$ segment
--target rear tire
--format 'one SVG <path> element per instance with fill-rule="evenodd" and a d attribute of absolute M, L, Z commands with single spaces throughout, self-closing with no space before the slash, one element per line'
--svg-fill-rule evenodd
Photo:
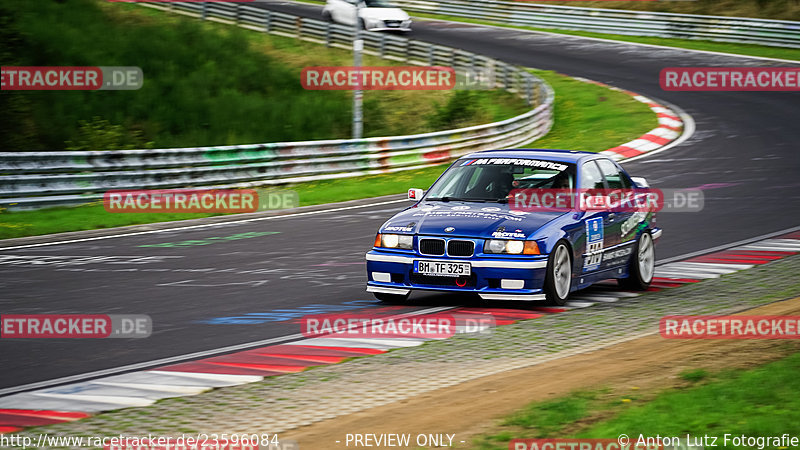
<path fill-rule="evenodd" d="M 627 278 L 618 279 L 619 286 L 626 289 L 635 290 L 646 290 L 650 285 L 653 278 L 655 257 L 654 254 L 654 245 L 652 237 L 647 230 L 640 237 L 635 246 L 634 252 L 629 263 Z"/>
<path fill-rule="evenodd" d="M 376 299 L 382 302 L 390 304 L 396 304 L 405 303 L 409 296 L 409 294 L 403 295 L 392 294 L 382 293 L 373 293 Z"/>
<path fill-rule="evenodd" d="M 571 289 L 572 269 L 572 260 L 568 246 L 563 241 L 559 241 L 556 245 L 551 253 L 547 263 L 546 274 L 544 284 L 544 290 L 548 304 L 556 306 L 562 306 L 566 304 Z"/>

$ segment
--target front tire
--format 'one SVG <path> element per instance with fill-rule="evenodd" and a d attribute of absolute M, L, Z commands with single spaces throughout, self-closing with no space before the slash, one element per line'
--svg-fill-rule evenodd
<path fill-rule="evenodd" d="M 405 303 L 409 296 L 409 294 L 401 295 L 396 294 L 378 293 L 373 293 L 376 299 L 382 302 L 389 304 L 398 304 Z"/>
<path fill-rule="evenodd" d="M 618 284 L 623 288 L 633 290 L 645 290 L 649 287 L 654 275 L 654 262 L 655 260 L 653 239 L 649 232 L 644 232 L 640 237 L 635 247 L 635 251 L 629 263 L 627 278 L 618 279 Z"/>
<path fill-rule="evenodd" d="M 563 241 L 557 243 L 548 260 L 544 285 L 544 290 L 548 304 L 557 306 L 561 306 L 565 305 L 571 288 L 572 272 L 572 262 L 569 249 Z"/>

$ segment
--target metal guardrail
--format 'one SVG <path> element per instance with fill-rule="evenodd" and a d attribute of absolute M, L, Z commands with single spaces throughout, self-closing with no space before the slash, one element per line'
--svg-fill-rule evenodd
<path fill-rule="evenodd" d="M 396 4 L 409 11 L 454 16 L 520 26 L 576 30 L 627 35 L 706 40 L 800 48 L 800 22 L 792 21 L 698 15 L 576 7 L 536 4 L 521 2 L 445 0 L 441 1 L 405 0 L 394 0 Z"/>
<path fill-rule="evenodd" d="M 111 189 L 157 189 L 199 186 L 221 188 L 261 186 L 414 169 L 448 161 L 458 156 L 478 150 L 517 146 L 543 136 L 552 126 L 553 91 L 544 81 L 521 69 L 489 58 L 457 49 L 412 40 L 398 36 L 370 32 L 362 34 L 365 52 L 410 64 L 451 66 L 457 70 L 467 69 L 487 74 L 490 85 L 504 88 L 525 98 L 534 108 L 527 113 L 499 122 L 459 129 L 405 136 L 188 148 L 144 150 L 23 152 L 0 152 L 0 205 L 9 209 L 25 209 L 84 203 L 101 198 L 104 191 Z M 353 35 L 353 28 L 252 7 L 237 3 L 185 2 L 149 6 L 216 21 L 235 24 L 249 29 L 350 49 Z"/>

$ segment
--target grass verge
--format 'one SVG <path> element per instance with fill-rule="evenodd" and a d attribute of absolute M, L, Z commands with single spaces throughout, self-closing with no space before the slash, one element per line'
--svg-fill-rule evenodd
<path fill-rule="evenodd" d="M 528 145 L 535 147 L 601 151 L 635 138 L 657 126 L 657 120 L 647 106 L 634 100 L 628 95 L 591 84 L 581 82 L 553 72 L 533 71 L 546 80 L 556 90 L 554 127 L 547 136 Z M 30 211 L 0 212 L 0 239 L 159 222 L 205 217 L 213 214 L 107 213 L 101 204 L 90 204 L 76 207 L 47 209 Z M 427 189 L 442 172 L 445 166 L 437 166 L 383 175 L 373 175 L 305 183 L 286 186 L 297 191 L 302 206 L 401 193 L 412 187 Z"/>
<path fill-rule="evenodd" d="M 307 91 L 300 85 L 300 72 L 304 66 L 352 66 L 352 55 L 350 51 L 252 31 L 133 5 L 94 0 L 27 2 L 0 0 L 0 37 L 4 43 L 0 56 L 2 66 L 140 66 L 144 74 L 144 87 L 134 91 L 24 91 L 4 92 L 0 99 L 0 130 L 5 139 L 3 151 L 54 150 L 106 150 L 110 149 L 180 147 L 343 138 L 350 137 L 352 99 L 349 91 Z M 502 90 L 484 91 L 369 91 L 364 98 L 365 137 L 421 133 L 503 120 L 525 112 L 525 101 Z M 387 61 L 366 55 L 364 65 L 387 65 Z"/>
<path fill-rule="evenodd" d="M 650 398 L 634 391 L 622 397 L 607 390 L 583 391 L 550 401 L 534 403 L 506 418 L 500 425 L 501 431 L 482 436 L 474 441 L 474 447 L 484 450 L 508 448 L 510 439 L 561 438 L 613 439 L 622 434 L 628 434 L 634 443 L 640 435 L 647 437 L 664 436 L 673 437 L 720 436 L 715 448 L 737 448 L 729 442 L 726 446 L 722 439 L 726 433 L 735 436 L 778 436 L 796 429 L 796 424 L 800 422 L 800 398 L 796 394 L 800 388 L 800 380 L 796 375 L 800 369 L 800 352 L 754 369 L 724 370 L 711 374 L 703 370 L 686 370 L 680 374 L 684 386 L 663 391 Z"/>

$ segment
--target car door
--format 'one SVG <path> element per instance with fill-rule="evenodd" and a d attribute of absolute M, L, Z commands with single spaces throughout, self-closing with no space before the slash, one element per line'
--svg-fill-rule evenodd
<path fill-rule="evenodd" d="M 581 252 L 581 258 L 579 273 L 587 274 L 604 270 L 603 263 L 603 252 L 609 245 L 609 235 L 608 230 L 611 224 L 609 220 L 609 212 L 605 210 L 583 209 L 581 222 L 584 230 L 583 245 L 577 245 Z M 581 194 L 595 190 L 605 190 L 606 186 L 604 178 L 600 169 L 594 159 L 581 164 L 579 176 L 579 190 Z"/>
<path fill-rule="evenodd" d="M 608 213 L 608 236 L 607 247 L 612 249 L 604 255 L 603 268 L 610 269 L 621 266 L 626 264 L 633 250 L 630 237 L 636 233 L 623 233 L 623 225 L 636 220 L 640 214 L 627 208 L 620 208 Z M 605 158 L 596 160 L 608 189 L 608 193 L 618 195 L 620 199 L 624 193 L 631 193 L 632 183 L 625 172 L 611 160 Z"/>

